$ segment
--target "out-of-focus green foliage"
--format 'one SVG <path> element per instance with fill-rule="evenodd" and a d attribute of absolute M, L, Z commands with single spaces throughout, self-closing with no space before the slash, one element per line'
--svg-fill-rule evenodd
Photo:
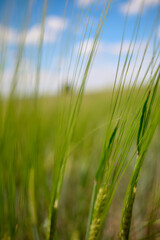
<path fill-rule="evenodd" d="M 0 202 L 1 238 L 7 239 L 12 234 L 17 239 L 33 239 L 33 224 L 30 217 L 30 210 L 31 198 L 28 193 L 32 191 L 33 175 L 30 171 L 32 165 L 35 164 L 34 181 L 35 200 L 37 219 L 37 227 L 41 239 L 45 238 L 46 231 L 48 226 L 48 212 L 51 196 L 51 192 L 55 145 L 55 138 L 58 121 L 57 116 L 59 107 L 57 97 L 44 97 L 39 100 L 38 138 L 35 140 L 35 130 L 37 125 L 34 121 L 34 108 L 32 99 L 12 99 L 11 106 L 12 110 L 8 119 L 3 146 L 1 149 L 0 182 Z M 84 239 L 86 230 L 93 181 L 101 154 L 102 145 L 109 117 L 108 115 L 111 97 L 111 91 L 105 93 L 85 95 L 83 101 L 77 125 L 71 142 L 70 153 L 68 157 L 68 163 L 65 175 L 59 210 L 57 227 L 59 239 Z M 149 213 L 154 206 L 152 200 L 152 185 L 156 174 L 158 175 L 160 168 L 159 161 L 159 139 L 160 129 L 158 128 L 146 158 L 139 182 L 139 191 L 137 188 L 137 198 L 135 202 L 135 210 L 133 214 L 133 228 L 130 235 L 145 236 L 145 224 L 148 220 Z M 104 239 L 109 239 L 113 236 L 117 237 L 119 228 L 120 218 L 125 190 L 128 184 L 134 160 L 127 170 L 118 188 L 107 219 L 106 226 L 103 233 Z M 67 99 L 70 97 L 61 96 L 61 100 L 67 105 Z M 155 220 L 155 228 L 159 226 L 158 219 L 158 214 Z M 157 211 L 159 206 L 157 201 L 156 206 Z M 124 98 L 127 93 L 128 92 L 124 92 Z M 136 145 L 136 137 L 134 141 Z M 145 201 L 141 199 L 149 199 Z M 149 212 L 146 214 L 147 208 Z M 3 101 L 4 106 L 6 101 Z"/>

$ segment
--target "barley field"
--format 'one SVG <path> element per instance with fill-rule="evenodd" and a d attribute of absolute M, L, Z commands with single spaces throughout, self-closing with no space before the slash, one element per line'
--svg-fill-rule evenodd
<path fill-rule="evenodd" d="M 0 35 L 0 240 L 40 240 L 44 239 L 51 240 L 107 240 L 111 239 L 128 240 L 156 240 L 160 239 L 160 37 L 159 33 L 160 25 L 160 1 L 138 0 L 121 1 L 103 0 L 88 1 L 84 0 L 54 2 L 57 16 L 51 16 L 52 1 L 24 1 L 19 22 L 19 8 L 20 0 L 1 2 Z M 109 55 L 109 62 L 114 61 L 110 54 L 112 44 L 105 45 L 103 36 L 107 30 L 107 23 L 111 24 L 112 20 L 116 19 L 114 12 L 119 3 L 123 8 L 123 14 L 122 29 L 113 29 L 113 33 L 120 31 L 120 44 L 114 44 L 114 58 L 118 47 L 114 68 L 114 75 L 110 76 L 110 65 L 102 58 L 106 70 L 105 75 L 101 68 L 96 72 L 96 67 L 100 62 L 100 55 L 104 50 L 104 55 Z M 112 83 L 99 88 L 101 76 Z M 145 10 L 154 6 L 153 14 L 143 15 Z M 19 30 L 15 30 L 14 22 L 11 17 L 20 23 Z M 33 25 L 35 16 L 39 16 L 40 21 L 39 25 Z M 129 39 L 126 44 L 125 33 Z M 130 25 L 131 17 L 134 25 Z M 131 31 L 129 36 L 127 26 Z M 133 16 L 137 10 L 137 16 Z M 68 14 L 71 14 L 70 22 Z M 139 10 L 134 6 L 139 6 Z"/>

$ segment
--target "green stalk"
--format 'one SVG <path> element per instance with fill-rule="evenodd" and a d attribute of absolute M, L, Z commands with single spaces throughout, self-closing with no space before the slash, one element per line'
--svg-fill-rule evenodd
<path fill-rule="evenodd" d="M 28 190 L 29 206 L 30 215 L 31 219 L 31 223 L 33 232 L 33 235 L 35 240 L 39 240 L 39 237 L 37 229 L 37 215 L 35 199 L 35 183 L 34 178 L 35 180 L 34 168 L 31 168 L 30 170 L 29 179 Z"/>
<path fill-rule="evenodd" d="M 153 89 L 153 93 L 151 92 L 151 88 L 149 91 L 143 106 L 142 113 L 140 121 L 138 134 L 137 139 L 137 150 L 138 154 L 135 168 L 132 174 L 131 178 L 126 194 L 123 207 L 121 221 L 119 233 L 119 240 L 125 240 L 129 239 L 130 228 L 134 201 L 135 200 L 136 190 L 138 182 L 140 171 L 142 167 L 145 155 L 147 151 L 154 132 L 158 123 L 157 121 L 152 130 L 152 126 L 148 127 L 149 121 L 153 121 L 155 116 L 156 116 L 156 110 L 153 115 L 154 116 L 151 116 L 151 112 L 156 95 L 159 82 L 160 78 L 160 74 L 159 74 L 156 81 L 155 85 Z M 148 105 L 149 102 L 149 107 Z M 150 134 L 151 131 L 151 136 Z"/>

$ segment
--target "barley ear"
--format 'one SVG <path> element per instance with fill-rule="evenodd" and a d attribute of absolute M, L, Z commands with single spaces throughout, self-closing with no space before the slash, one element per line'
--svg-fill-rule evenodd
<path fill-rule="evenodd" d="M 89 235 L 88 240 L 95 240 L 99 238 L 102 222 L 102 217 L 105 205 L 105 203 L 107 196 L 106 194 L 107 188 L 104 186 L 100 188 L 98 193 L 97 196 L 95 203 L 93 215 L 92 221 L 90 227 Z"/>

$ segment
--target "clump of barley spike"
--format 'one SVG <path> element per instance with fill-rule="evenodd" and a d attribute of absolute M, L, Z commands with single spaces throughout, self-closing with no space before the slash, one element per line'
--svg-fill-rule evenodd
<path fill-rule="evenodd" d="M 104 186 L 100 188 L 98 193 L 97 196 L 94 208 L 94 211 L 92 220 L 89 233 L 89 237 L 88 240 L 94 240 L 98 239 L 100 231 L 100 229 L 102 222 L 102 216 L 105 205 L 106 198 L 107 196 L 106 194 L 107 188 Z"/>
<path fill-rule="evenodd" d="M 153 119 L 150 119 L 151 111 L 156 94 L 160 78 L 160 74 L 156 75 L 159 71 L 159 65 L 157 69 L 157 70 L 151 82 L 151 84 L 153 84 L 157 76 L 157 79 L 154 88 L 149 88 L 149 90 L 144 103 L 143 107 L 140 121 L 138 134 L 137 139 L 137 152 L 138 152 L 136 164 L 126 193 L 124 205 L 122 213 L 120 229 L 119 234 L 119 240 L 125 240 L 129 239 L 129 235 L 131 222 L 133 206 L 136 192 L 136 189 L 138 181 L 141 168 L 143 164 L 144 158 L 150 142 L 159 120 L 156 123 L 156 124 L 148 127 L 150 121 L 154 119 L 154 113 L 153 115 Z M 151 136 L 147 139 L 148 134 L 149 135 Z"/>
<path fill-rule="evenodd" d="M 125 213 L 123 218 L 122 221 L 122 228 L 119 234 L 119 238 L 120 240 L 124 240 L 128 239 L 130 227 L 129 227 L 131 223 L 131 219 L 133 206 L 134 201 L 136 192 L 136 187 L 134 187 L 132 193 L 131 192 L 131 197 L 129 202 L 125 209 Z"/>

